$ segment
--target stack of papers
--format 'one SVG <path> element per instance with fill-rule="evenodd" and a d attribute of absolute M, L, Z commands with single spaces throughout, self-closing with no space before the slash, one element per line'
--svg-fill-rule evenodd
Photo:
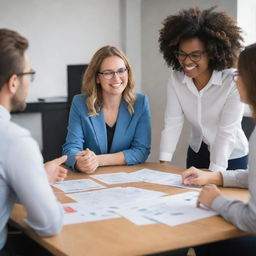
<path fill-rule="evenodd" d="M 53 186 L 67 193 L 73 193 L 66 195 L 77 202 L 71 203 L 63 204 L 64 212 L 64 225 L 84 222 L 97 221 L 113 218 L 124 217 L 137 225 L 146 225 L 150 224 L 161 223 L 172 226 L 216 215 L 217 213 L 205 207 L 196 208 L 196 202 L 199 192 L 189 192 L 165 197 L 165 193 L 156 191 L 133 187 L 119 187 L 107 188 L 90 179 L 80 179 L 78 180 L 70 180 L 54 183 Z M 158 184 L 199 190 L 199 188 L 182 184 L 182 180 L 181 175 L 147 169 L 143 169 L 138 171 L 130 173 L 124 172 L 105 174 L 91 175 L 91 178 L 95 179 L 107 184 L 115 184 L 133 182 L 148 182 Z M 101 189 L 87 192 L 81 192 L 94 189 Z"/>
<path fill-rule="evenodd" d="M 162 197 L 148 201 L 145 201 L 139 204 L 124 208 L 116 210 L 117 213 L 124 217 L 128 219 L 132 222 L 137 225 L 141 225 L 150 224 L 146 221 L 162 223 L 171 226 L 173 226 L 205 218 L 219 214 L 213 211 L 208 208 L 204 207 L 196 207 L 196 203 L 199 193 L 197 192 L 188 192 L 175 195 Z"/>
<path fill-rule="evenodd" d="M 134 176 L 129 173 L 125 172 L 121 172 L 117 173 L 104 174 L 94 175 L 89 176 L 100 181 L 107 184 L 115 184 L 126 183 L 135 182 L 139 182 L 143 181 L 141 179 Z"/>
<path fill-rule="evenodd" d="M 158 171 L 153 170 L 145 168 L 145 169 L 130 173 L 123 172 L 106 174 L 93 175 L 89 176 L 100 181 L 107 184 L 116 184 L 134 182 L 146 182 L 158 184 L 163 185 L 173 186 L 190 189 L 196 190 L 200 190 L 200 188 L 195 186 L 191 186 L 185 185 L 182 183 L 182 179 L 181 175 L 164 172 Z"/>
<path fill-rule="evenodd" d="M 86 205 L 79 203 L 66 203 L 68 204 L 63 204 L 64 212 L 64 225 L 76 224 L 78 223 L 89 222 L 98 221 L 115 218 L 119 218 L 121 216 L 113 212 L 109 211 L 105 209 L 98 209 L 96 210 L 86 207 Z"/>
<path fill-rule="evenodd" d="M 200 190 L 200 188 L 193 186 L 184 185 L 182 181 L 182 179 L 181 175 L 164 172 L 153 170 L 145 168 L 145 169 L 140 170 L 135 172 L 130 173 L 130 175 L 134 178 L 140 179 L 141 181 L 158 184 L 163 185 L 173 186 L 190 189 L 196 190 Z"/>
<path fill-rule="evenodd" d="M 122 206 L 129 205 L 140 202 L 146 199 L 151 199 L 155 197 L 159 197 L 166 194 L 158 191 L 149 190 L 133 187 L 116 187 L 94 191 L 69 194 L 68 197 L 80 203 L 84 204 L 87 208 L 100 209 L 104 208 L 113 209 L 118 209 Z"/>
<path fill-rule="evenodd" d="M 65 213 L 64 218 L 64 223 L 65 225 L 84 222 L 94 221 L 120 217 L 120 216 L 115 212 L 123 207 L 128 207 L 135 204 L 139 204 L 141 201 L 158 197 L 166 194 L 161 192 L 131 187 L 117 187 L 113 188 L 105 189 L 94 191 L 77 193 L 71 194 L 66 195 L 78 202 L 76 203 L 63 204 Z"/>
<path fill-rule="evenodd" d="M 162 196 L 163 193 L 154 191 L 134 188 L 119 188 L 102 189 L 104 190 L 67 195 L 71 198 L 77 200 L 77 203 L 64 204 L 65 214 L 64 223 L 65 225 L 77 223 L 103 220 L 113 218 L 123 217 L 137 225 L 144 225 L 160 223 L 173 226 L 216 215 L 219 214 L 205 207 L 196 207 L 196 203 L 199 193 L 197 192 L 188 192 L 170 196 Z"/>
<path fill-rule="evenodd" d="M 77 192 L 90 190 L 94 189 L 105 188 L 105 186 L 99 184 L 89 179 L 79 179 L 77 180 L 68 180 L 60 182 L 55 182 L 52 186 L 57 188 L 61 190 L 65 193 Z"/>

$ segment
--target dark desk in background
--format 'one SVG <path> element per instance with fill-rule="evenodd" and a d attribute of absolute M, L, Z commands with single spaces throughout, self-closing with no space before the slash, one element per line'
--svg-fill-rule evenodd
<path fill-rule="evenodd" d="M 15 114 L 24 113 L 41 113 L 42 117 L 42 153 L 45 161 L 52 160 L 52 159 L 60 156 L 62 152 L 62 146 L 65 140 L 67 131 L 68 119 L 69 111 L 72 100 L 74 95 L 81 93 L 81 88 L 82 78 L 85 71 L 88 66 L 87 64 L 73 64 L 71 65 L 67 65 L 67 82 L 68 86 L 67 101 L 41 102 L 28 103 L 25 111 L 19 112 L 15 112 Z"/>
<path fill-rule="evenodd" d="M 68 119 L 70 104 L 67 102 L 37 102 L 33 103 L 27 103 L 27 106 L 25 110 L 21 112 L 17 112 L 14 114 L 23 113 L 41 113 L 42 119 L 42 144 L 43 142 L 42 152 L 44 159 L 44 161 L 48 161 L 60 156 L 62 152 L 62 146 L 65 140 L 67 131 Z"/>

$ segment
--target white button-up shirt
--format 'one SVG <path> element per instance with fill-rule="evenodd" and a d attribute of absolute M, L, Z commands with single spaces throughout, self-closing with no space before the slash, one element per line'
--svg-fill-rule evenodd
<path fill-rule="evenodd" d="M 242 157 L 248 154 L 248 141 L 241 127 L 241 122 L 244 109 L 244 104 L 240 102 L 240 97 L 235 84 L 232 78 L 233 69 L 227 69 L 222 71 L 213 71 L 212 75 L 208 83 L 202 90 L 198 91 L 192 79 L 188 77 L 182 72 L 172 71 L 168 82 L 167 97 L 167 104 L 165 114 L 165 125 L 161 135 L 160 152 L 160 160 L 165 161 L 171 161 L 183 126 L 185 116 L 191 125 L 191 132 L 189 144 L 195 152 L 199 151 L 202 141 L 207 144 L 210 152 L 210 164 L 209 169 L 213 171 L 221 171 L 226 170 L 228 164 L 228 160 Z"/>
<path fill-rule="evenodd" d="M 0 105 L 0 251 L 3 247 L 7 238 L 7 223 L 11 213 L 14 204 L 17 200 L 24 205 L 28 213 L 27 222 L 39 235 L 44 236 L 54 235 L 61 230 L 63 218 L 63 210 L 62 206 L 57 200 L 52 190 L 49 185 L 46 173 L 44 167 L 41 153 L 37 144 L 30 134 L 28 130 L 24 129 L 10 121 L 10 113 L 4 107 Z"/>

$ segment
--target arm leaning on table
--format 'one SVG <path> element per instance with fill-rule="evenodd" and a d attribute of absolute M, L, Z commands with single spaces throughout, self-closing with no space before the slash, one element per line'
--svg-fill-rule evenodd
<path fill-rule="evenodd" d="M 193 167 L 187 170 L 182 174 L 184 183 L 197 185 L 212 184 L 222 185 L 225 187 L 233 187 L 248 188 L 250 196 L 249 203 L 243 203 L 242 201 L 230 199 L 221 194 L 217 187 L 215 185 L 203 187 L 199 197 L 199 202 L 204 204 L 209 207 L 218 212 L 227 220 L 231 222 L 241 230 L 256 233 L 256 190 L 255 186 L 256 182 L 256 174 L 255 170 L 256 162 L 256 129 L 251 136 L 250 141 L 249 170 L 241 170 L 217 172 L 214 173 L 202 171 Z"/>
<path fill-rule="evenodd" d="M 256 157 L 255 159 L 256 151 L 256 130 L 254 130 L 250 140 L 249 171 L 236 171 L 236 174 L 232 174 L 233 171 L 222 172 L 224 184 L 225 186 L 248 187 L 250 198 L 248 203 L 244 203 L 240 201 L 236 200 L 229 199 L 222 195 L 221 195 L 214 199 L 211 207 L 216 211 L 220 213 L 225 219 L 231 222 L 236 225 L 239 229 L 255 233 L 256 231 L 256 186 L 255 188 L 256 180 Z"/>

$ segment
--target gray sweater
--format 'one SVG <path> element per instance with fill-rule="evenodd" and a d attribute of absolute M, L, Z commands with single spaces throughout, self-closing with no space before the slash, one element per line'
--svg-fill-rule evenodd
<path fill-rule="evenodd" d="M 256 130 L 255 128 L 250 138 L 249 147 L 249 166 L 248 170 L 243 170 L 229 171 L 221 172 L 223 179 L 224 187 L 233 187 L 248 188 L 250 195 L 250 199 L 248 203 L 244 203 L 240 201 L 236 200 L 229 199 L 222 195 L 218 197 L 213 201 L 212 208 L 213 209 L 221 214 L 226 220 L 231 222 L 235 225 L 240 229 L 246 231 L 256 233 Z"/>

